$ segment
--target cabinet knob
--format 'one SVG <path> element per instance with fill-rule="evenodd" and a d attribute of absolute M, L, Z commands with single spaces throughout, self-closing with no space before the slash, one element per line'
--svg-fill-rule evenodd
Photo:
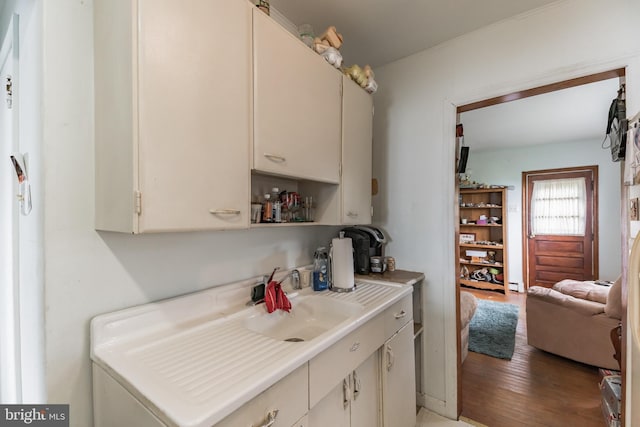
<path fill-rule="evenodd" d="M 349 350 L 350 352 L 354 352 L 358 350 L 360 346 L 360 344 L 359 342 L 355 342 L 351 347 Z"/>
<path fill-rule="evenodd" d="M 276 162 L 282 163 L 286 162 L 286 158 L 282 156 L 277 155 L 268 153 L 264 153 L 264 157 Z"/>
<path fill-rule="evenodd" d="M 237 215 L 241 213 L 242 212 L 238 209 L 212 209 L 208 212 L 215 215 L 221 214 L 228 215 Z"/>
<path fill-rule="evenodd" d="M 357 212 L 349 211 L 346 214 L 347 216 L 352 217 L 358 217 L 358 213 Z"/>

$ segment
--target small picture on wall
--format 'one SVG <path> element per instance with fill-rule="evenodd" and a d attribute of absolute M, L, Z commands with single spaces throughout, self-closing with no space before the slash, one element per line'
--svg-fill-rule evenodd
<path fill-rule="evenodd" d="M 634 198 L 630 200 L 630 210 L 629 214 L 631 222 L 632 221 L 636 221 L 640 220 L 639 213 L 639 200 L 638 198 Z"/>
<path fill-rule="evenodd" d="M 459 239 L 460 243 L 471 243 L 475 242 L 475 233 L 460 233 L 460 235 Z"/>

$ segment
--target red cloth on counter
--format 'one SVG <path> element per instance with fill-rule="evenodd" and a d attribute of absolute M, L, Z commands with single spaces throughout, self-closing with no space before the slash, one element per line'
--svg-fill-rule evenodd
<path fill-rule="evenodd" d="M 266 288 L 265 295 L 265 302 L 268 312 L 271 313 L 277 309 L 280 309 L 289 312 L 291 308 L 291 304 L 286 295 L 282 289 L 280 283 L 275 281 L 270 281 Z"/>

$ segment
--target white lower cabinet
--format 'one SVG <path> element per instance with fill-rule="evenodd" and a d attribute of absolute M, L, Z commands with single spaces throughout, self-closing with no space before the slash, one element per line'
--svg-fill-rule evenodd
<path fill-rule="evenodd" d="M 309 411 L 309 427 L 341 426 L 348 427 L 373 427 L 380 426 L 380 409 L 379 352 L 375 351 L 369 358 L 353 371 L 338 384 L 316 405 Z"/>
<path fill-rule="evenodd" d="M 227 417 L 215 425 L 215 427 L 238 427 L 242 426 L 253 427 L 307 427 L 305 418 L 308 408 L 308 364 L 305 364 L 278 382 Z"/>
<path fill-rule="evenodd" d="M 384 344 L 382 351 L 382 404 L 384 425 L 391 427 L 414 427 L 416 424 L 415 373 L 413 325 L 411 321 L 404 326 Z"/>

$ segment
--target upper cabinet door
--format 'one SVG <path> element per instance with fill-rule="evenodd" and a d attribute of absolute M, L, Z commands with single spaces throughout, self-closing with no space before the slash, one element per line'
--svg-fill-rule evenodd
<path fill-rule="evenodd" d="M 343 90 L 342 153 L 342 224 L 371 224 L 371 194 L 373 100 L 372 96 L 350 79 L 344 75 Z"/>
<path fill-rule="evenodd" d="M 154 231 L 243 228 L 249 227 L 249 209 L 250 175 L 249 171 L 251 83 L 251 6 L 249 2 L 234 0 L 190 0 L 186 2 L 171 0 L 138 0 L 138 177 L 141 196 L 141 211 L 139 217 L 139 232 Z"/>
<path fill-rule="evenodd" d="M 339 184 L 339 177 L 341 127 L 341 74 L 321 57 L 263 13 L 256 9 L 253 14 L 254 38 L 254 169 L 263 172 L 290 177 Z"/>

